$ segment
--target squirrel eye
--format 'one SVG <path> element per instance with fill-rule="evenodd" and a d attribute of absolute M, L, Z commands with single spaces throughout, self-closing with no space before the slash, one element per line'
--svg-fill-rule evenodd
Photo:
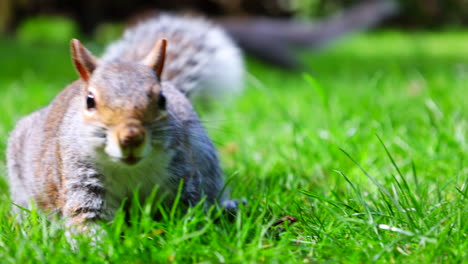
<path fill-rule="evenodd" d="M 166 98 L 161 91 L 159 94 L 158 101 L 158 105 L 159 109 L 164 110 L 166 109 Z"/>
<path fill-rule="evenodd" d="M 86 99 L 87 109 L 90 110 L 91 110 L 96 108 L 95 98 L 94 100 L 94 95 L 92 93 L 88 93 L 88 95 Z"/>

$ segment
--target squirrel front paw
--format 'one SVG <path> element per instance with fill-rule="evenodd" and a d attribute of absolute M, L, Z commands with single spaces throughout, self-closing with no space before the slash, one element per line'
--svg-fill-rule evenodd
<path fill-rule="evenodd" d="M 221 203 L 223 209 L 230 212 L 237 212 L 238 209 L 240 204 L 247 205 L 247 200 L 244 198 L 240 198 L 242 199 L 232 199 L 223 201 L 222 204 Z"/>

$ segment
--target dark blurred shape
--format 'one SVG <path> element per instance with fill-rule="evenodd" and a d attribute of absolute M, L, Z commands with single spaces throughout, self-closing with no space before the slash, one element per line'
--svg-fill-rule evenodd
<path fill-rule="evenodd" d="M 14 29 L 24 19 L 33 16 L 47 14 L 67 16 L 75 20 L 82 32 L 90 34 L 100 25 L 114 21 L 122 22 L 133 16 L 140 17 L 155 10 L 164 11 L 191 11 L 209 16 L 222 24 L 244 50 L 261 59 L 285 68 L 296 69 L 301 67 L 299 60 L 293 54 L 294 49 L 316 49 L 352 32 L 363 30 L 376 25 L 389 16 L 395 14 L 398 6 L 400 12 L 390 20 L 386 20 L 385 26 L 431 28 L 447 25 L 468 25 L 468 0 L 303 0 L 173 0 L 169 1 L 157 0 L 87 0 L 75 1 L 53 0 L 0 0 L 0 32 Z M 314 23 L 294 20 L 298 16 L 308 19 L 315 19 Z"/>
<path fill-rule="evenodd" d="M 289 17 L 294 13 L 286 9 L 284 3 L 289 1 L 271 0 L 160 0 L 80 0 L 76 1 L 60 0 L 0 0 L 0 32 L 13 29 L 24 19 L 32 16 L 43 15 L 59 15 L 68 16 L 76 20 L 83 32 L 88 33 L 92 33 L 96 26 L 102 22 L 117 21 L 124 21 L 134 14 L 142 12 L 149 9 L 152 10 L 157 9 L 167 11 L 183 11 L 192 10 L 210 16 L 241 15 L 257 15 Z"/>
<path fill-rule="evenodd" d="M 332 16 L 316 23 L 302 22 L 289 19 L 267 18 L 230 18 L 218 20 L 244 50 L 268 62 L 290 69 L 295 69 L 300 67 L 300 63 L 292 52 L 296 48 L 309 49 L 316 49 L 336 39 L 344 36 L 350 33 L 366 29 L 375 25 L 380 22 L 385 18 L 396 13 L 397 9 L 395 2 L 383 0 L 381 1 L 366 1 L 348 10 L 343 11 L 341 14 Z"/>
<path fill-rule="evenodd" d="M 263 16 L 279 18 L 284 18 L 299 15 L 314 18 L 323 17 L 360 3 L 363 0 L 232 0 L 98 0 L 83 0 L 77 1 L 55 0 L 0 0 L 0 32 L 13 29 L 25 18 L 38 15 L 62 15 L 69 16 L 77 21 L 81 29 L 86 33 L 91 33 L 97 25 L 103 22 L 122 21 L 134 14 L 149 9 L 156 9 L 174 11 L 191 10 L 211 16 Z M 399 4 L 401 13 L 386 24 L 406 28 L 434 28 L 453 25 L 457 26 L 468 25 L 468 0 L 394 0 Z"/>
<path fill-rule="evenodd" d="M 436 29 L 448 26 L 468 26 L 468 0 L 399 0 L 403 12 L 401 14 L 390 21 L 393 26 L 405 28 L 425 28 Z"/>

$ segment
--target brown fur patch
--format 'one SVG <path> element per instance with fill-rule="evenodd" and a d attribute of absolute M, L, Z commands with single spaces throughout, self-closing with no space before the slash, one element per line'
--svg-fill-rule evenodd
<path fill-rule="evenodd" d="M 41 143 L 37 166 L 34 174 L 43 185 L 43 192 L 36 194 L 35 199 L 39 207 L 46 211 L 51 211 L 56 210 L 59 203 L 63 203 L 63 195 L 59 195 L 62 191 L 62 186 L 57 186 L 56 181 L 62 174 L 63 165 L 62 163 L 59 146 L 57 140 L 57 129 L 62 121 L 67 108 L 75 96 L 79 93 L 84 82 L 80 81 L 75 81 L 60 93 L 56 98 L 51 106 L 45 123 L 44 124 L 44 138 L 49 139 Z M 51 164 L 50 160 L 44 158 L 49 157 L 51 152 L 53 151 L 55 164 Z M 58 182 L 63 182 L 59 180 Z"/>

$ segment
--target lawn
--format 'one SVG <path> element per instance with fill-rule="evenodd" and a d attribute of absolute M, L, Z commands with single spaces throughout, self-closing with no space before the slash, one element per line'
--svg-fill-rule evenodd
<path fill-rule="evenodd" d="M 377 261 L 387 263 L 468 263 L 468 163 L 467 159 L 468 143 L 468 32 L 426 33 L 409 33 L 384 32 L 357 36 L 314 55 L 301 52 L 307 66 L 305 72 L 296 73 L 279 70 L 249 59 L 246 91 L 229 104 L 216 104 L 210 108 L 200 107 L 200 115 L 219 151 L 233 197 L 245 197 L 249 202 L 234 219 L 221 216 L 217 210 L 204 211 L 197 207 L 184 214 L 175 208 L 162 212 L 162 219 L 156 222 L 150 218 L 148 205 L 133 205 L 129 224 L 125 224 L 123 214 L 119 214 L 113 223 L 102 223 L 106 235 L 96 242 L 85 236 L 76 238 L 74 247 L 67 242 L 61 223 L 48 220 L 33 210 L 22 223 L 15 221 L 9 211 L 10 205 L 5 178 L 0 176 L 1 199 L 0 206 L 0 258 L 2 263 L 68 263 L 72 262 L 107 263 L 262 263 L 353 263 Z M 67 84 L 77 78 L 68 55 L 68 42 L 56 44 L 35 44 L 2 38 L 0 42 L 0 133 L 1 175 L 5 176 L 4 152 L 8 133 L 19 118 L 46 104 Z M 295 223 L 274 223 L 286 216 L 295 217 Z M 97 52 L 103 48 L 88 41 L 93 50 Z"/>

